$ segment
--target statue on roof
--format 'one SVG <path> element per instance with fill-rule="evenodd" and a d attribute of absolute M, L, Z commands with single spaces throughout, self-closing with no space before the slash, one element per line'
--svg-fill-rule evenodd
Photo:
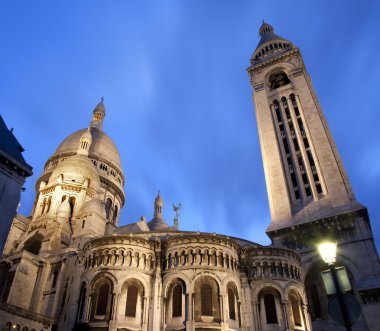
<path fill-rule="evenodd" d="M 180 202 L 177 207 L 173 202 L 172 206 L 173 204 L 173 210 L 176 214 L 176 216 L 174 218 L 174 225 L 177 229 L 178 228 L 179 222 L 179 217 L 181 206 L 182 206 Z"/>

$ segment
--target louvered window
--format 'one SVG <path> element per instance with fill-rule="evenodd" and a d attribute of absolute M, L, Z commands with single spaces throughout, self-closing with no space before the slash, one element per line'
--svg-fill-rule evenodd
<path fill-rule="evenodd" d="M 213 316 L 212 301 L 212 289 L 210 285 L 208 284 L 203 284 L 201 288 L 201 314 L 204 316 Z"/>

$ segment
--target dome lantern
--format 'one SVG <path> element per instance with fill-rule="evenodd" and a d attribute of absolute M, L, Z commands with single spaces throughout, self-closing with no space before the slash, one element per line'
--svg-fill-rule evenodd
<path fill-rule="evenodd" d="M 93 117 L 90 126 L 93 127 L 100 129 L 102 129 L 103 121 L 103 120 L 105 116 L 105 107 L 103 101 L 104 103 L 104 97 L 101 97 L 101 101 L 98 103 L 93 112 Z"/>

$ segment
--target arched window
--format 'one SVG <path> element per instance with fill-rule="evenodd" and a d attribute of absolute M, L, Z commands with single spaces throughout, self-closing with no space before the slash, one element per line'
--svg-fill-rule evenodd
<path fill-rule="evenodd" d="M 278 323 L 277 318 L 276 308 L 275 303 L 275 299 L 273 294 L 268 293 L 264 295 L 264 303 L 266 318 L 267 324 L 276 324 Z"/>
<path fill-rule="evenodd" d="M 86 296 L 86 287 L 84 283 L 83 283 L 80 290 L 79 303 L 78 307 L 77 320 L 82 320 L 83 316 L 85 300 Z"/>
<path fill-rule="evenodd" d="M 180 284 L 178 284 L 173 287 L 172 298 L 172 317 L 181 317 L 182 315 L 182 288 Z"/>
<path fill-rule="evenodd" d="M 57 267 L 53 272 L 52 286 L 50 287 L 55 288 L 56 286 L 57 280 L 58 278 L 59 270 Z"/>
<path fill-rule="evenodd" d="M 23 327 L 22 331 L 28 331 L 28 328 L 27 327 Z"/>
<path fill-rule="evenodd" d="M 201 286 L 201 315 L 206 316 L 213 316 L 212 301 L 212 289 L 210 285 L 206 283 Z"/>
<path fill-rule="evenodd" d="M 109 222 L 111 214 L 112 200 L 109 198 L 107 198 L 105 206 L 106 216 L 106 218 Z"/>
<path fill-rule="evenodd" d="M 119 206 L 115 205 L 113 213 L 112 223 L 115 224 L 117 219 L 118 213 L 118 207 Z"/>
<path fill-rule="evenodd" d="M 12 325 L 9 321 L 8 324 L 7 322 L 4 328 L 4 331 L 11 331 Z"/>
<path fill-rule="evenodd" d="M 269 76 L 269 84 L 270 90 L 273 90 L 288 84 L 290 83 L 290 80 L 285 72 L 281 71 L 277 71 Z"/>
<path fill-rule="evenodd" d="M 297 299 L 294 295 L 290 295 L 290 300 L 293 316 L 293 318 L 295 326 L 302 326 L 302 321 L 300 311 L 299 302 Z"/>
<path fill-rule="evenodd" d="M 96 304 L 95 314 L 101 316 L 107 315 L 106 314 L 110 287 L 109 286 L 106 282 L 105 284 L 100 285 L 98 290 Z"/>
<path fill-rule="evenodd" d="M 229 288 L 228 291 L 228 298 L 229 314 L 229 318 L 232 320 L 236 320 L 235 302 L 235 296 L 234 292 L 232 288 Z"/>
<path fill-rule="evenodd" d="M 125 315 L 129 317 L 136 317 L 136 308 L 137 302 L 138 290 L 136 286 L 134 285 L 130 285 L 127 290 L 127 295 L 126 308 Z"/>

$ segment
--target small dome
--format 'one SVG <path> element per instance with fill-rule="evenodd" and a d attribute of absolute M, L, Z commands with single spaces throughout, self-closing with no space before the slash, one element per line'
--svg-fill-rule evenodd
<path fill-rule="evenodd" d="M 152 231 L 161 230 L 169 227 L 168 226 L 168 225 L 162 216 L 163 200 L 161 196 L 159 191 L 154 203 L 154 216 L 152 220 L 147 224 L 150 230 Z"/>
<path fill-rule="evenodd" d="M 147 224 L 149 228 L 151 231 L 155 231 L 159 230 L 166 229 L 169 227 L 165 220 L 160 216 L 154 216 L 154 218 Z"/>
<path fill-rule="evenodd" d="M 89 151 L 89 157 L 97 159 L 104 159 L 108 161 L 113 164 L 121 171 L 121 165 L 120 156 L 118 151 L 115 145 L 109 136 L 101 130 L 91 126 L 90 131 L 92 138 L 92 142 Z M 55 151 L 51 158 L 58 155 L 65 154 L 76 154 L 82 135 L 86 134 L 87 128 L 77 131 L 65 138 Z"/>
<path fill-rule="evenodd" d="M 106 214 L 104 206 L 100 200 L 95 198 L 86 202 L 83 206 L 80 213 L 82 216 L 86 214 L 93 213 L 97 213 L 103 217 L 106 218 Z"/>
<path fill-rule="evenodd" d="M 100 181 L 98 173 L 95 167 L 92 163 L 91 160 L 84 156 L 74 155 L 69 157 L 57 166 L 54 170 L 49 180 L 49 184 L 56 182 L 62 183 L 61 182 L 65 183 L 69 182 L 73 184 L 84 184 L 90 187 L 96 191 L 99 191 L 100 187 Z"/>

